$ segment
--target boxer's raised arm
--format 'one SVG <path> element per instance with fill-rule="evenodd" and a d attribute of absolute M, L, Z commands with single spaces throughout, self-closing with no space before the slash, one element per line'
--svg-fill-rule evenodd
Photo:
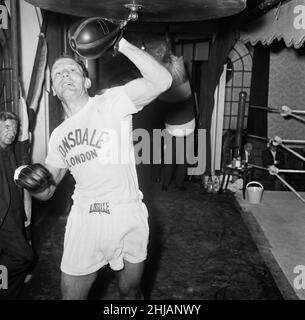
<path fill-rule="evenodd" d="M 172 78 L 169 72 L 150 55 L 142 50 L 131 44 L 122 37 L 119 44 L 119 51 L 127 57 L 131 61 L 132 61 L 139 70 L 143 77 L 131 81 L 125 84 L 125 91 L 129 97 L 139 109 L 148 104 L 156 98 L 163 92 L 170 88 L 172 82 Z"/>

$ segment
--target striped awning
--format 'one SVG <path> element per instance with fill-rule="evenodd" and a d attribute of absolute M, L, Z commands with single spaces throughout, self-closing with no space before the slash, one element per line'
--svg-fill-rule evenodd
<path fill-rule="evenodd" d="M 280 6 L 276 7 L 261 17 L 250 23 L 241 30 L 240 39 L 245 43 L 249 42 L 253 45 L 259 42 L 265 45 L 265 44 L 270 45 L 275 39 L 284 41 L 287 47 L 293 46 L 296 48 L 300 48 L 305 40 L 305 0 L 292 0 L 287 2 L 283 2 Z"/>

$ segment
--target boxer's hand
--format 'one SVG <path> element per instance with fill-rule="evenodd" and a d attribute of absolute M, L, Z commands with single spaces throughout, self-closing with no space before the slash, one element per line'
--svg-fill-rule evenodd
<path fill-rule="evenodd" d="M 51 173 L 42 165 L 38 163 L 29 165 L 25 166 L 22 166 L 16 169 L 14 177 L 14 180 L 17 186 L 21 187 L 31 192 L 35 193 L 39 193 L 43 191 L 53 184 L 54 184 L 53 179 Z"/>

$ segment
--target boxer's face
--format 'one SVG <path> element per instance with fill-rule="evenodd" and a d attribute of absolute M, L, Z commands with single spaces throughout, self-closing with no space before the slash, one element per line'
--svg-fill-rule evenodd
<path fill-rule="evenodd" d="M 0 145 L 2 148 L 6 148 L 6 147 L 14 142 L 17 132 L 18 128 L 18 124 L 17 121 L 10 119 L 4 121 L 0 121 Z"/>
<path fill-rule="evenodd" d="M 59 99 L 64 101 L 66 100 L 78 98 L 83 95 L 87 95 L 87 90 L 91 85 L 90 79 L 84 77 L 82 69 L 80 65 L 71 58 L 62 58 L 57 60 L 53 66 L 51 73 L 52 85 L 54 92 L 58 97 Z"/>

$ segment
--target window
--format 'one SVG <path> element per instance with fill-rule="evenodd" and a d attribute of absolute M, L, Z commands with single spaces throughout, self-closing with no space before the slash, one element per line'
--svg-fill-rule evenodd
<path fill-rule="evenodd" d="M 0 111 L 13 111 L 13 104 L 12 81 L 12 67 L 10 49 L 10 34 L 9 29 L 7 30 L 0 29 Z"/>
<path fill-rule="evenodd" d="M 239 95 L 241 91 L 247 92 L 246 101 L 244 123 L 244 129 L 248 128 L 247 127 L 248 111 L 249 107 L 250 91 L 251 84 L 252 64 L 252 53 L 249 48 L 240 41 L 238 41 L 230 52 L 227 63 L 226 85 L 225 100 L 224 119 L 223 130 L 236 130 L 238 110 L 239 100 Z"/>

